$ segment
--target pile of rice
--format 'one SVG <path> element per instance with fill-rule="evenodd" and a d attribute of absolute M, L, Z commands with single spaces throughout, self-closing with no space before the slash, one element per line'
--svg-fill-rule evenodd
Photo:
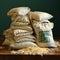
<path fill-rule="evenodd" d="M 28 55 L 41 55 L 49 53 L 49 49 L 47 48 L 41 48 L 37 46 L 31 46 L 26 48 L 25 48 L 15 51 L 11 51 L 11 54 L 15 54 Z"/>

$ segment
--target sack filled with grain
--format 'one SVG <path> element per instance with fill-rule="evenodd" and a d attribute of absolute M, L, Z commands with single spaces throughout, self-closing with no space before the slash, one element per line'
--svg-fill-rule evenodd
<path fill-rule="evenodd" d="M 10 16 L 16 15 L 15 16 L 15 17 L 19 15 L 23 16 L 27 15 L 30 11 L 30 8 L 28 7 L 15 7 L 17 8 L 12 8 L 12 9 L 8 11 L 7 15 Z"/>
<path fill-rule="evenodd" d="M 10 45 L 10 47 L 14 49 L 18 49 L 27 47 L 32 46 L 37 46 L 35 43 L 31 42 L 22 42 L 20 43 L 15 43 Z"/>
<path fill-rule="evenodd" d="M 17 42 L 27 42 L 28 41 L 35 42 L 36 38 L 32 35 L 24 35 L 26 36 L 16 37 L 15 35 L 14 40 Z"/>
<path fill-rule="evenodd" d="M 8 29 L 4 31 L 3 34 L 4 35 L 11 35 L 12 31 L 12 29 Z"/>
<path fill-rule="evenodd" d="M 38 27 L 40 31 L 45 31 L 53 29 L 54 25 L 54 23 L 47 20 L 46 20 L 42 22 L 38 22 L 33 20 L 33 24 L 32 22 L 34 28 L 37 27 L 36 30 Z"/>
<path fill-rule="evenodd" d="M 5 34 L 5 39 L 2 45 L 9 45 L 14 42 L 13 35 L 12 31 L 13 33 L 12 29 L 8 29 L 4 31 L 3 34 L 4 36 Z"/>
<path fill-rule="evenodd" d="M 52 30 L 52 29 L 54 25 L 54 24 L 46 20 L 46 23 L 45 21 L 43 22 L 37 22 L 33 23 L 33 27 L 35 31 L 37 39 L 37 41 L 36 41 L 39 46 L 42 47 L 57 47 L 55 44 L 53 37 Z"/>
<path fill-rule="evenodd" d="M 24 30 L 31 31 L 29 32 L 33 31 L 32 27 L 30 25 L 26 26 L 12 26 L 11 24 L 10 28 L 13 30 L 19 29 Z"/>
<path fill-rule="evenodd" d="M 45 12 L 33 11 L 35 12 L 30 12 L 28 15 L 28 16 L 31 20 L 42 21 L 50 19 L 53 17 L 51 14 Z"/>
<path fill-rule="evenodd" d="M 31 38 L 29 39 L 30 38 L 25 38 L 17 37 L 19 38 L 15 38 L 13 39 L 17 42 L 21 42 L 19 43 L 24 42 L 35 42 L 35 40 Z"/>
<path fill-rule="evenodd" d="M 33 33 L 33 31 L 29 32 L 30 31 L 19 29 L 17 29 L 13 31 L 15 37 L 16 36 L 23 36 L 28 35 Z"/>
<path fill-rule="evenodd" d="M 11 25 L 14 26 L 27 26 L 28 24 L 29 23 L 17 22 L 12 22 Z"/>
<path fill-rule="evenodd" d="M 27 15 L 25 16 L 17 16 L 14 20 L 14 22 L 21 22 L 30 24 L 30 22 L 28 16 Z"/>
<path fill-rule="evenodd" d="M 5 39 L 2 45 L 8 45 L 9 46 L 11 44 L 15 43 L 14 39 L 10 37 L 9 37 L 5 38 Z"/>

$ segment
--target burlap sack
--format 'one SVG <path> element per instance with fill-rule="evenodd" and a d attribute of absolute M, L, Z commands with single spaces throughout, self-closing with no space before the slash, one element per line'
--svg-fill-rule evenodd
<path fill-rule="evenodd" d="M 42 47 L 56 47 L 53 37 L 52 30 L 51 30 L 53 27 L 53 23 L 49 22 L 45 21 L 47 22 L 39 22 L 33 23 L 33 27 L 35 31 L 37 39 L 36 41 L 39 46 Z"/>
<path fill-rule="evenodd" d="M 34 28 L 38 30 L 41 31 L 47 31 L 53 29 L 54 25 L 54 23 L 52 22 L 48 22 L 50 21 L 46 20 L 42 22 L 38 22 L 33 20 L 33 23 L 32 24 Z M 37 28 L 38 28 L 39 29 L 37 29 Z"/>
<path fill-rule="evenodd" d="M 12 22 L 11 25 L 14 26 L 21 26 L 19 27 L 23 26 L 27 26 L 29 23 L 17 22 Z"/>
<path fill-rule="evenodd" d="M 8 11 L 7 15 L 10 16 L 14 16 L 12 15 L 18 16 L 19 15 L 24 16 L 30 12 L 30 8 L 28 7 L 15 7 L 17 8 L 12 8 L 12 9 Z"/>
<path fill-rule="evenodd" d="M 14 49 L 18 49 L 27 47 L 32 46 L 37 46 L 35 43 L 31 42 L 23 42 L 21 43 L 15 43 L 10 45 L 10 47 Z"/>
<path fill-rule="evenodd" d="M 24 42 L 35 42 L 35 40 L 31 38 L 29 39 L 30 38 L 26 38 L 22 37 L 24 38 L 20 37 L 16 38 L 15 36 L 14 40 L 17 42 L 21 42 L 19 43 Z"/>
<path fill-rule="evenodd" d="M 19 37 L 21 36 L 14 36 L 14 40 L 17 42 L 23 42 L 30 41 L 35 42 L 36 38 L 32 35 L 27 35 L 23 36 Z"/>
<path fill-rule="evenodd" d="M 35 12 L 30 12 L 28 15 L 28 16 L 31 20 L 42 21 L 50 19 L 53 17 L 51 14 L 45 12 L 33 11 Z"/>
<path fill-rule="evenodd" d="M 30 31 L 30 32 L 33 31 L 32 27 L 30 25 L 26 26 L 12 26 L 11 24 L 10 28 L 13 30 L 20 29 Z"/>
<path fill-rule="evenodd" d="M 16 36 L 21 36 L 28 35 L 33 33 L 33 31 L 29 32 L 30 31 L 19 29 L 17 29 L 13 31 L 15 37 Z"/>
<path fill-rule="evenodd" d="M 25 38 L 37 40 L 36 39 L 33 35 L 26 35 L 24 36 L 14 36 L 14 40 L 15 39 L 21 38 L 19 39 Z"/>
<path fill-rule="evenodd" d="M 9 37 L 5 38 L 5 39 L 2 45 L 8 45 L 9 46 L 11 44 L 15 43 L 15 40 L 13 39 L 14 38 Z"/>
<path fill-rule="evenodd" d="M 28 16 L 17 16 L 14 20 L 14 22 L 21 22 L 30 24 L 30 22 Z"/>

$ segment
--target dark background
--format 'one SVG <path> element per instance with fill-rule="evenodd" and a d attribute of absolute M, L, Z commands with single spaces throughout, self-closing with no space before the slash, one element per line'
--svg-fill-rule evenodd
<path fill-rule="evenodd" d="M 0 0 L 0 36 L 4 35 L 3 34 L 3 31 L 7 29 L 8 28 L 9 28 L 11 21 L 9 17 L 7 16 L 7 12 L 12 8 L 22 6 L 26 6 L 30 7 L 32 11 L 37 11 L 35 10 L 40 11 L 42 11 L 47 12 L 53 15 L 55 17 L 49 21 L 54 22 L 55 28 L 54 26 L 53 32 L 54 38 L 59 37 L 60 37 L 60 25 L 59 27 L 60 23 L 60 18 L 59 20 L 60 12 L 60 6 L 59 8 L 60 4 L 60 0 Z"/>

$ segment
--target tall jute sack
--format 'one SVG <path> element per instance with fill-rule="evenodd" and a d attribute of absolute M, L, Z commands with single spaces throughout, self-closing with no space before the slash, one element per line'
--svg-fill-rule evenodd
<path fill-rule="evenodd" d="M 37 39 L 37 41 L 36 41 L 39 46 L 42 47 L 56 47 L 53 37 L 52 30 L 50 29 L 52 29 L 54 24 L 50 22 L 46 22 L 48 21 L 44 22 L 37 22 L 33 23 L 33 27 L 35 31 Z"/>
<path fill-rule="evenodd" d="M 30 12 L 28 15 L 31 20 L 42 21 L 50 19 L 53 17 L 51 14 L 45 12 L 33 11 L 35 12 Z"/>

